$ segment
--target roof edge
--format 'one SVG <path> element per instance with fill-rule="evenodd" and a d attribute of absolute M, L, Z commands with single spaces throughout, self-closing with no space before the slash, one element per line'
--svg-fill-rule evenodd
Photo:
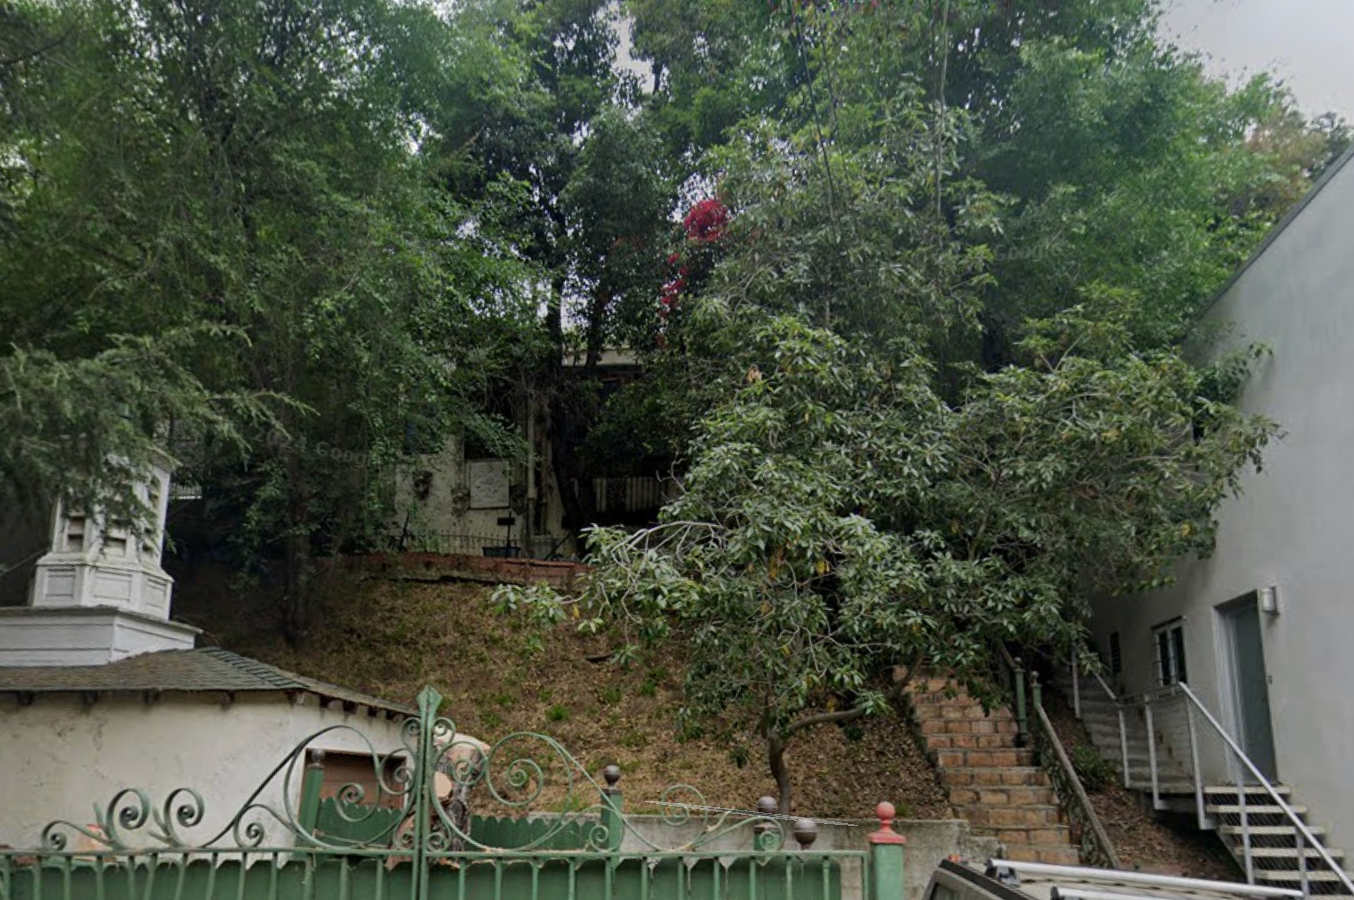
<path fill-rule="evenodd" d="M 1287 229 L 1298 216 L 1302 214 L 1315 198 L 1340 172 L 1354 157 L 1354 143 L 1338 156 L 1311 188 L 1269 231 L 1247 260 L 1239 266 L 1200 310 L 1195 319 L 1196 323 L 1206 317 L 1240 279 Z"/>

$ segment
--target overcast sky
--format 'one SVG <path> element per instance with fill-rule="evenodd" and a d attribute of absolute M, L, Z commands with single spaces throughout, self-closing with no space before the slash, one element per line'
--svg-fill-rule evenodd
<path fill-rule="evenodd" d="M 1262 71 L 1273 71 L 1287 83 L 1309 115 L 1334 110 L 1354 123 L 1354 0 L 1167 0 L 1168 11 L 1164 25 L 1166 36 L 1181 47 L 1208 55 L 1213 72 L 1235 78 Z"/>

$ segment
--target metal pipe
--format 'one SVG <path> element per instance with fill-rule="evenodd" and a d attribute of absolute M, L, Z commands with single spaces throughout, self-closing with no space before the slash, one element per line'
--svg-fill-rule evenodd
<path fill-rule="evenodd" d="M 1130 775 L 1126 721 L 1126 712 L 1121 704 L 1117 708 L 1123 778 L 1125 788 L 1130 787 Z"/>
<path fill-rule="evenodd" d="M 1249 897 L 1288 898 L 1301 898 L 1300 890 L 1246 885 L 1233 882 L 1216 881 L 1085 867 L 1064 866 L 1051 864 L 993 859 L 988 862 L 988 869 L 1006 868 L 1023 875 L 1073 879 L 1081 881 L 1106 881 L 1116 885 L 1138 885 L 1188 889 L 1202 891 L 1211 890 L 1234 894 L 1239 893 Z"/>
<path fill-rule="evenodd" d="M 1159 782 L 1152 704 L 1150 696 L 1145 696 L 1144 700 L 1151 785 L 1153 803 L 1154 809 L 1159 810 L 1163 807 L 1160 799 Z"/>
<path fill-rule="evenodd" d="M 1251 838 L 1249 830 L 1247 796 L 1244 782 L 1239 772 L 1236 779 L 1240 810 L 1240 818 L 1244 856 L 1245 869 L 1248 883 L 1254 884 L 1254 864 L 1252 855 Z"/>
<path fill-rule="evenodd" d="M 1117 702 L 1119 699 L 1113 690 L 1107 684 L 1099 673 L 1095 673 L 1094 677 L 1102 689 L 1111 700 Z"/>
<path fill-rule="evenodd" d="M 1081 702 L 1079 684 L 1080 652 L 1074 649 L 1072 659 L 1072 687 L 1074 714 L 1077 719 L 1082 719 Z"/>
<path fill-rule="evenodd" d="M 1316 850 L 1326 865 L 1337 875 L 1348 892 L 1354 895 L 1354 884 L 1342 868 L 1336 864 L 1324 847 L 1314 836 L 1289 805 L 1274 789 L 1272 785 L 1244 753 L 1236 742 L 1212 715 L 1188 686 L 1183 682 L 1178 686 L 1243 764 L 1266 790 L 1276 805 L 1280 807 L 1306 842 Z"/>
<path fill-rule="evenodd" d="M 1205 801 L 1203 779 L 1199 759 L 1196 729 L 1193 717 L 1193 711 L 1190 705 L 1186 704 L 1185 709 L 1188 731 L 1189 747 L 1194 785 L 1195 789 L 1198 826 L 1200 830 L 1208 830 L 1208 824 Z"/>

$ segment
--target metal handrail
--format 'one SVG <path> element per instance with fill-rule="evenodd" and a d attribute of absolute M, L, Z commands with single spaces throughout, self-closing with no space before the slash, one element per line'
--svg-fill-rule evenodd
<path fill-rule="evenodd" d="M 1125 711 L 1130 707 L 1140 707 L 1145 715 L 1152 796 L 1155 808 L 1162 809 L 1152 704 L 1178 696 L 1186 698 L 1185 716 L 1199 827 L 1204 830 L 1213 827 L 1207 815 L 1203 776 L 1199 758 L 1199 745 L 1194 716 L 1196 710 L 1223 741 L 1229 751 L 1256 780 L 1295 830 L 1297 856 L 1304 897 L 1311 896 L 1306 860 L 1306 848 L 1310 847 L 1339 879 L 1345 889 L 1354 895 L 1354 882 L 1335 861 L 1324 846 L 1245 753 L 1236 740 L 1212 714 L 1185 682 L 1163 686 L 1130 698 L 1117 695 L 1096 671 L 1093 676 L 1104 694 L 1115 704 L 1119 722 L 1121 754 L 1125 787 L 1131 787 L 1127 743 Z M 1240 812 L 1244 862 L 1248 883 L 1255 884 L 1255 869 L 1251 850 L 1246 795 L 1240 774 L 1235 777 Z M 1072 667 L 1074 674 L 1078 667 L 1074 656 Z"/>
<path fill-rule="evenodd" d="M 1176 686 L 1199 712 L 1237 758 L 1266 791 L 1276 806 L 1280 808 L 1299 834 L 1298 856 L 1303 883 L 1303 896 L 1310 895 L 1307 875 L 1303 842 L 1316 851 L 1326 865 L 1336 874 L 1347 891 L 1354 895 L 1354 883 L 1340 866 L 1336 864 L 1326 849 L 1287 802 L 1278 793 L 1236 741 L 1208 710 L 1186 683 L 1181 682 Z M 1239 775 L 1237 781 L 1239 802 L 1241 807 L 1243 838 L 1245 845 L 1248 880 L 1253 882 L 1253 869 L 1250 857 L 1249 835 L 1245 834 L 1246 822 L 1245 794 Z M 1198 776 L 1196 759 L 1196 782 L 1201 780 Z"/>
<path fill-rule="evenodd" d="M 1108 868 L 1118 869 L 1123 868 L 1110 838 L 1093 806 L 1067 753 L 1041 703 L 1036 701 L 1034 708 L 1036 719 L 1048 745 L 1052 750 L 1057 766 L 1062 772 L 1065 783 L 1070 787 L 1083 819 L 1091 829 L 1094 849 L 1102 855 Z"/>
<path fill-rule="evenodd" d="M 1096 682 L 1111 702 L 1115 705 L 1118 723 L 1122 780 L 1125 788 L 1131 787 L 1131 781 L 1128 754 L 1127 725 L 1124 701 L 1112 690 L 1099 671 L 1093 671 L 1092 674 Z M 1074 711 L 1078 719 L 1082 718 L 1078 674 L 1080 654 L 1074 654 L 1071 666 L 1073 678 Z"/>
<path fill-rule="evenodd" d="M 1053 758 L 1046 766 L 1055 794 L 1075 825 L 1080 818 L 1090 832 L 1088 843 L 1082 835 L 1082 850 L 1089 856 L 1096 856 L 1109 868 L 1120 869 L 1120 863 L 1111 841 L 1082 784 L 1079 776 L 1043 707 L 1042 692 L 1037 671 L 1030 671 L 1029 695 L 1037 724 L 1037 734 L 1052 751 Z M 1004 674 L 1013 681 L 1018 727 L 1021 735 L 1026 736 L 1035 731 L 1028 726 L 1026 696 L 1025 669 L 1002 642 L 997 642 L 998 657 L 1004 668 Z M 1036 748 L 1041 741 L 1035 740 Z"/>

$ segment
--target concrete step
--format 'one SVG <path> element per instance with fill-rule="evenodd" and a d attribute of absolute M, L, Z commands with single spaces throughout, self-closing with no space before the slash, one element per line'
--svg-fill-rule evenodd
<path fill-rule="evenodd" d="M 955 807 L 972 805 L 995 806 L 1008 806 L 1057 805 L 1056 793 L 1051 788 L 1035 787 L 999 787 L 985 786 L 969 788 L 952 788 L 949 792 L 949 802 Z"/>
<path fill-rule="evenodd" d="M 1194 783 L 1187 772 L 1178 769 L 1159 767 L 1157 771 L 1157 780 L 1163 792 L 1168 784 L 1173 788 L 1172 792 L 1183 792 L 1194 793 L 1195 789 Z M 1129 769 L 1129 778 L 1131 786 L 1149 790 L 1152 786 L 1152 774 L 1150 769 L 1146 767 L 1137 767 L 1131 765 Z M 1122 769 L 1118 772 L 1122 776 Z"/>
<path fill-rule="evenodd" d="M 1296 868 L 1299 855 L 1296 847 L 1253 847 L 1251 853 L 1257 859 L 1277 859 L 1291 861 L 1292 866 Z M 1321 861 L 1321 855 L 1315 848 L 1305 847 L 1302 855 L 1309 860 Z M 1336 860 L 1342 859 L 1345 855 L 1342 850 L 1326 848 L 1327 855 Z"/>
<path fill-rule="evenodd" d="M 1255 804 L 1248 802 L 1244 809 L 1246 816 L 1282 816 L 1286 814 L 1284 809 L 1278 805 Z M 1238 804 L 1206 804 L 1205 808 L 1206 812 L 1212 814 L 1241 816 L 1244 808 Z M 1289 809 L 1299 816 L 1305 818 L 1308 812 L 1307 806 L 1290 805 Z"/>
<path fill-rule="evenodd" d="M 997 806 L 972 805 L 954 807 L 957 815 L 966 820 L 975 828 L 1009 828 L 1042 829 L 1063 825 L 1061 810 L 1053 805 Z"/>
<path fill-rule="evenodd" d="M 1206 796 L 1212 798 L 1218 795 L 1236 797 L 1239 793 L 1236 785 L 1206 785 L 1204 791 Z M 1248 798 L 1252 796 L 1258 796 L 1269 797 L 1269 792 L 1261 785 L 1245 785 L 1243 789 Z M 1282 797 L 1288 798 L 1292 793 L 1291 787 L 1281 784 L 1272 786 L 1275 793 Z"/>
<path fill-rule="evenodd" d="M 949 767 L 940 772 L 941 782 L 951 789 L 972 787 L 979 789 L 991 787 L 1030 787 L 1045 788 L 1050 787 L 1047 774 L 1040 768 L 1032 766 L 998 768 L 986 767 L 977 768 L 959 767 Z"/>
<path fill-rule="evenodd" d="M 1183 779 L 1169 779 L 1161 778 L 1158 783 L 1158 793 L 1164 796 L 1194 795 L 1195 791 L 1194 785 L 1190 781 Z M 1136 774 L 1131 774 L 1129 789 L 1150 795 L 1152 788 L 1149 776 L 1144 775 L 1140 777 Z"/>
<path fill-rule="evenodd" d="M 1284 887 L 1300 887 L 1302 880 L 1302 873 L 1297 870 L 1277 870 L 1255 869 L 1254 873 L 1257 880 Z M 1327 869 L 1317 871 L 1308 871 L 1306 879 L 1310 882 L 1340 882 L 1340 875 Z"/>
<path fill-rule="evenodd" d="M 1238 825 L 1219 825 L 1217 831 L 1221 834 L 1240 837 L 1245 834 L 1255 837 L 1279 837 L 1296 838 L 1297 830 L 1293 825 L 1251 825 L 1245 828 Z M 1319 838 L 1327 832 L 1323 827 L 1307 825 L 1307 830 L 1314 836 Z"/>

